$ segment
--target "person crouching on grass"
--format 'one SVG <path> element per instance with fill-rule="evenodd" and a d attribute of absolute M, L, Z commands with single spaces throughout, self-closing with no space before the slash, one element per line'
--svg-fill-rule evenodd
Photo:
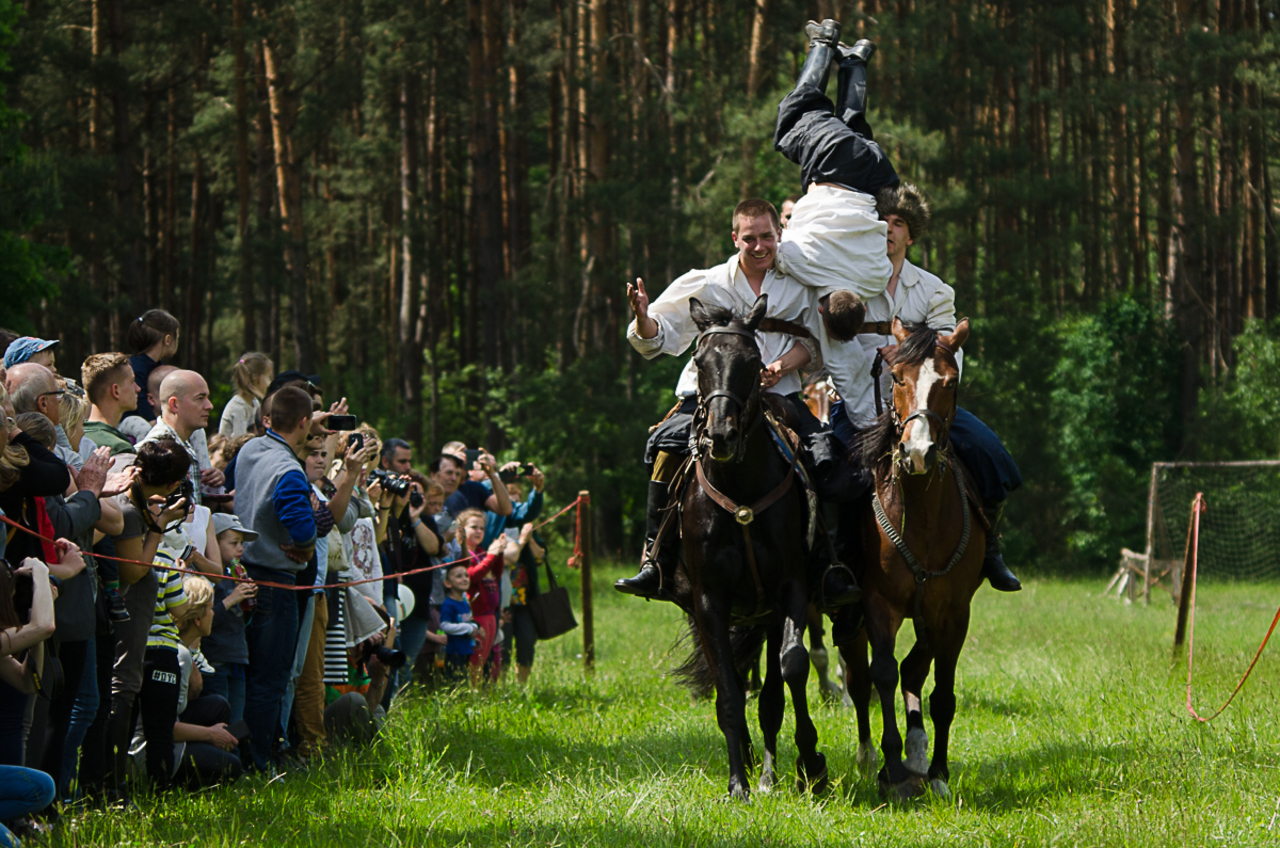
<path fill-rule="evenodd" d="M 471 561 L 466 571 L 474 587 L 469 596 L 473 618 L 481 627 L 484 635 L 477 642 L 476 649 L 471 656 L 471 673 L 473 686 L 479 686 L 485 664 L 492 656 L 491 679 L 497 681 L 501 670 L 500 654 L 494 652 L 501 595 L 500 586 L 504 563 L 503 555 L 507 544 L 506 535 L 499 535 L 491 544 L 487 552 L 482 547 L 485 534 L 486 520 L 484 513 L 477 509 L 466 509 L 458 515 L 458 542 Z"/>
<path fill-rule="evenodd" d="M 466 677 L 476 641 L 484 642 L 487 634 L 480 625 L 473 621 L 472 610 L 467 598 L 470 580 L 466 563 L 460 562 L 448 567 L 444 580 L 446 595 L 440 610 L 440 629 L 447 637 L 445 652 L 445 677 L 456 685 Z"/>

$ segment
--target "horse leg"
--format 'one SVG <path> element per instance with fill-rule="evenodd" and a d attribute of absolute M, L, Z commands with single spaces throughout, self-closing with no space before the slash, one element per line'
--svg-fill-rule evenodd
<path fill-rule="evenodd" d="M 730 768 L 729 795 L 736 800 L 749 800 L 747 769 L 750 759 L 750 738 L 745 719 L 745 697 L 733 659 L 728 620 L 728 603 L 722 604 L 705 596 L 696 608 L 703 648 L 709 667 L 713 669 L 716 677 L 716 708 L 718 724 L 726 740 Z"/>
<path fill-rule="evenodd" d="M 871 678 L 880 697 L 883 723 L 881 746 L 885 761 L 879 775 L 881 791 L 886 794 L 892 792 L 900 799 L 906 799 L 922 791 L 910 782 L 910 775 L 902 761 L 903 740 L 896 722 L 896 697 L 899 678 L 897 661 L 894 656 L 895 635 L 901 620 L 888 610 L 876 609 L 867 612 L 867 626 L 871 649 Z"/>
<path fill-rule="evenodd" d="M 778 623 L 771 623 L 769 628 L 766 646 L 766 669 L 764 681 L 759 697 L 759 719 L 763 740 L 764 751 L 762 769 L 758 789 L 762 792 L 769 792 L 777 782 L 776 768 L 777 742 L 778 733 L 782 725 L 784 709 L 783 679 L 780 667 L 779 652 L 782 641 L 782 628 Z"/>
<path fill-rule="evenodd" d="M 810 659 L 803 640 L 808 608 L 807 593 L 798 581 L 786 580 L 779 588 L 779 609 L 783 612 L 781 645 L 777 654 L 781 674 L 791 693 L 796 724 L 795 739 L 799 753 L 797 760 L 799 787 L 802 791 L 807 787 L 816 794 L 825 791 L 828 782 L 825 756 L 817 751 L 817 732 L 809 713 L 806 690 Z"/>
<path fill-rule="evenodd" d="M 878 755 L 871 737 L 869 706 L 871 694 L 871 682 L 867 660 L 867 639 L 865 631 L 860 631 L 855 641 L 840 649 L 840 655 L 846 670 L 845 677 L 847 689 L 846 697 L 850 698 L 855 709 L 858 735 L 856 762 L 860 772 L 868 779 L 874 775 L 878 767 Z"/>
<path fill-rule="evenodd" d="M 931 694 L 930 712 L 934 727 L 935 741 L 933 756 L 928 772 L 929 784 L 934 793 L 944 798 L 949 797 L 949 770 L 947 759 L 950 730 L 956 708 L 955 683 L 955 673 L 967 630 L 969 612 L 966 608 L 952 619 L 950 631 L 937 657 L 935 672 L 935 687 Z"/>
<path fill-rule="evenodd" d="M 824 703 L 829 703 L 839 696 L 840 688 L 829 680 L 829 656 L 823 640 L 822 614 L 810 603 L 807 608 L 807 618 L 810 648 L 809 652 L 811 661 L 818 678 L 820 697 Z"/>
<path fill-rule="evenodd" d="M 924 724 L 922 709 L 921 693 L 930 668 L 931 658 L 926 641 L 921 638 L 922 630 L 917 622 L 917 641 L 902 663 L 902 687 L 907 729 L 905 744 L 906 757 L 905 766 L 912 775 L 924 777 L 928 769 L 928 736 Z"/>

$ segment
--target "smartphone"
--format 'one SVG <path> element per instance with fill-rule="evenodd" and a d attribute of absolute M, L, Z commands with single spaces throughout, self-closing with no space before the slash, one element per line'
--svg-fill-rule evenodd
<path fill-rule="evenodd" d="M 227 727 L 227 732 L 236 738 L 237 742 L 242 744 L 247 740 L 251 738 L 251 733 L 247 724 L 243 719 Z"/>
<path fill-rule="evenodd" d="M 328 429 L 336 431 L 350 431 L 355 430 L 357 423 L 355 415 L 331 415 L 328 420 L 327 425 Z"/>
<path fill-rule="evenodd" d="M 364 447 L 364 437 L 362 433 L 358 432 L 351 432 L 348 437 L 348 451 L 353 453 L 358 452 Z"/>
<path fill-rule="evenodd" d="M 478 461 L 483 452 L 479 449 L 468 449 L 464 451 L 467 470 L 473 469 Z"/>

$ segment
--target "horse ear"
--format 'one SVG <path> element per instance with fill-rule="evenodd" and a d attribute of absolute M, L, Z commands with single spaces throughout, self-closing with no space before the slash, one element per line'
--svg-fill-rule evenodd
<path fill-rule="evenodd" d="M 765 316 L 767 310 L 768 294 L 761 294 L 757 299 L 745 321 L 746 328 L 754 332 L 758 327 Z"/>
<path fill-rule="evenodd" d="M 957 350 L 962 348 L 968 337 L 970 328 L 969 318 L 963 318 L 957 325 L 955 329 L 950 335 L 941 337 L 941 340 L 952 350 Z"/>
<path fill-rule="evenodd" d="M 900 345 L 904 342 L 908 334 L 904 325 L 900 318 L 894 317 L 891 327 L 892 334 Z"/>
<path fill-rule="evenodd" d="M 700 333 L 711 327 L 712 321 L 708 315 L 706 306 L 699 300 L 695 297 L 691 297 L 689 301 L 690 315 Z"/>

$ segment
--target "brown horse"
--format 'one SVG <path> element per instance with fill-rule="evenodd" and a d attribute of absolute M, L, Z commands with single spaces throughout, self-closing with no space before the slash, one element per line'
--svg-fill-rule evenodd
<path fill-rule="evenodd" d="M 955 706 L 955 670 L 968 628 L 971 600 L 980 583 L 985 537 L 982 524 L 970 512 L 959 465 L 948 448 L 949 429 L 956 413 L 959 370 L 955 354 L 968 338 L 969 322 L 963 319 L 951 334 L 941 334 L 921 325 L 910 332 L 895 318 L 892 329 L 898 345 L 885 351 L 893 379 L 892 401 L 878 422 L 863 435 L 856 453 L 875 473 L 874 507 L 864 515 L 866 573 L 861 578 L 865 618 L 855 639 L 839 646 L 848 670 L 847 685 L 856 709 L 859 734 L 858 764 L 870 773 L 876 758 L 870 740 L 869 701 L 872 682 L 880 695 L 883 723 L 881 747 L 886 761 L 878 776 L 882 793 L 902 799 L 924 793 L 926 780 L 937 795 L 949 795 L 947 750 Z M 900 671 L 894 657 L 896 635 L 905 618 L 912 618 L 917 641 L 901 665 L 901 681 L 907 719 L 906 760 L 902 759 L 904 743 L 896 722 L 895 693 Z M 932 760 L 927 762 L 928 737 L 924 727 L 921 693 L 932 662 L 936 662 L 935 685 L 929 700 L 935 736 Z M 871 647 L 871 665 L 867 665 L 867 645 Z"/>

